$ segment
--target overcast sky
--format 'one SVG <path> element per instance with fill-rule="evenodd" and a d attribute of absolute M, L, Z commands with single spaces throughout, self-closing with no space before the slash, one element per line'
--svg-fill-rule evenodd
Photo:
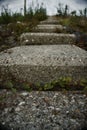
<path fill-rule="evenodd" d="M 37 2 L 35 1 L 39 1 L 38 2 L 40 5 L 43 1 L 45 7 L 47 8 L 47 11 L 49 15 L 56 14 L 56 10 L 57 12 L 56 8 L 59 2 L 64 4 L 65 6 L 66 4 L 69 5 L 71 11 L 72 10 L 76 10 L 85 9 L 83 8 L 87 7 L 87 0 L 62 0 L 62 3 L 61 0 L 33 0 L 27 0 L 27 6 L 28 8 L 30 4 L 31 6 L 32 2 L 33 1 L 34 6 L 35 6 Z M 7 4 L 9 8 L 13 11 L 19 11 L 20 8 L 23 8 L 23 4 L 24 0 L 0 0 L 0 10 L 2 5 L 4 5 L 6 6 Z"/>

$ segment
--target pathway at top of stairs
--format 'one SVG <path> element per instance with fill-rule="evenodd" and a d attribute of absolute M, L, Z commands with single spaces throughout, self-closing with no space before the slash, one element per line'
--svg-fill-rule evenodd
<path fill-rule="evenodd" d="M 59 23 L 55 16 L 49 16 L 48 19 L 45 20 L 40 22 L 40 24 L 55 24 L 56 25 L 57 24 L 58 26 Z"/>
<path fill-rule="evenodd" d="M 48 17 L 48 19 L 44 21 L 41 21 L 39 25 L 36 26 L 38 27 L 35 27 L 33 31 L 36 32 L 40 32 L 51 33 L 55 32 L 54 33 L 58 31 L 62 32 L 63 31 L 65 30 L 65 27 L 59 24 L 58 20 L 54 17 Z"/>

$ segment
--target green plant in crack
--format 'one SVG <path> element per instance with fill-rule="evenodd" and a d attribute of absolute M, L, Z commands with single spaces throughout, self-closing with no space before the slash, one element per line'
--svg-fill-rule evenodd
<path fill-rule="evenodd" d="M 60 77 L 58 81 L 57 82 L 60 86 L 61 88 L 65 88 L 66 86 L 71 84 L 72 80 L 72 78 L 70 77 Z"/>
<path fill-rule="evenodd" d="M 30 92 L 31 90 L 32 92 L 32 86 L 27 83 L 23 83 L 22 88 L 23 86 L 23 89 Z"/>
<path fill-rule="evenodd" d="M 84 92 L 86 92 L 87 94 L 87 80 L 86 79 L 82 79 L 80 82 L 80 85 L 84 88 Z"/>
<path fill-rule="evenodd" d="M 5 96 L 1 95 L 0 96 L 0 102 L 5 100 L 7 98 Z"/>
<path fill-rule="evenodd" d="M 35 85 L 37 90 L 42 91 L 43 89 L 43 85 L 42 87 L 41 83 L 36 83 Z"/>
<path fill-rule="evenodd" d="M 11 89 L 12 92 L 16 93 L 16 88 L 15 90 L 14 85 L 12 81 L 11 80 L 7 80 L 6 82 L 5 80 L 4 86 L 9 89 Z"/>
<path fill-rule="evenodd" d="M 86 79 L 82 79 L 80 82 L 80 85 L 84 87 L 87 87 L 87 80 Z"/>
<path fill-rule="evenodd" d="M 6 82 L 5 80 L 4 86 L 6 86 L 8 88 L 12 88 L 13 86 L 13 85 L 12 81 L 8 80 Z"/>
<path fill-rule="evenodd" d="M 49 83 L 48 83 L 44 85 L 44 90 L 49 90 L 53 89 L 54 85 L 54 84 L 51 83 L 53 82 Z"/>
<path fill-rule="evenodd" d="M 42 87 L 40 85 L 37 87 L 42 89 L 40 90 L 46 90 L 44 91 L 48 90 L 51 90 L 59 86 L 59 87 L 63 89 L 68 89 L 66 90 L 70 89 L 68 87 L 72 82 L 72 78 L 70 77 L 61 77 L 57 80 L 55 80 L 51 82 L 47 83 Z"/>
<path fill-rule="evenodd" d="M 84 89 L 84 92 L 87 96 L 87 85 Z"/>

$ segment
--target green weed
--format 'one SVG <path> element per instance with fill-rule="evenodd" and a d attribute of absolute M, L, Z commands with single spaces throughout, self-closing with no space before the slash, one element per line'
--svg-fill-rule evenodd
<path fill-rule="evenodd" d="M 23 83 L 22 85 L 22 89 L 23 89 L 29 92 L 33 90 L 32 89 L 31 85 L 30 85 L 27 83 Z"/>
<path fill-rule="evenodd" d="M 5 80 L 4 86 L 8 89 L 9 89 L 14 93 L 16 93 L 16 88 L 15 90 L 14 85 L 12 81 L 11 80 L 7 80 L 6 82 Z"/>
<path fill-rule="evenodd" d="M 63 90 L 71 90 L 69 91 L 76 90 L 82 90 L 83 92 L 83 89 L 86 93 L 87 89 L 87 81 L 86 79 L 78 80 L 80 81 L 75 81 L 71 78 L 73 77 L 61 77 L 58 79 L 44 84 L 42 83 L 38 83 L 40 82 L 33 84 L 34 83 L 29 83 L 25 81 L 20 81 L 22 82 L 15 80 L 17 81 L 9 80 L 5 81 L 2 86 L 5 86 L 3 87 L 11 90 L 11 91 L 15 93 L 17 89 L 20 90 L 25 90 L 30 92 L 30 91 L 34 90 L 37 91 L 35 90 L 42 91 L 46 91 L 50 90 L 55 91 L 60 90 L 58 91 Z"/>
<path fill-rule="evenodd" d="M 44 90 L 47 91 L 45 90 L 50 90 L 54 88 L 54 87 L 53 83 L 48 83 L 44 85 Z"/>

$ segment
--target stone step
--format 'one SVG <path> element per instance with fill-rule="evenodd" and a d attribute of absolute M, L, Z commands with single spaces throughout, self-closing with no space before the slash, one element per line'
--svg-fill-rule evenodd
<path fill-rule="evenodd" d="M 51 25 L 47 24 L 42 24 L 44 25 L 37 25 L 37 27 L 36 27 L 31 31 L 36 32 L 48 32 L 46 33 L 58 32 L 58 31 L 61 32 L 65 29 L 64 28 L 62 25 L 58 25 L 50 24 Z"/>
<path fill-rule="evenodd" d="M 40 22 L 40 24 L 59 24 L 59 22 L 57 18 L 55 17 L 49 16 L 51 17 L 47 17 L 49 18 L 45 20 Z"/>
<path fill-rule="evenodd" d="M 35 46 L 25 46 L 17 47 L 10 49 L 7 50 L 0 53 L 0 81 L 4 81 L 9 78 L 14 78 L 20 81 L 25 81 L 35 83 L 43 83 L 50 82 L 54 80 L 56 80 L 61 77 L 66 77 L 64 76 L 71 77 L 75 82 L 76 80 L 78 81 L 81 79 L 87 79 L 87 52 L 84 50 L 74 45 L 37 45 Z"/>
<path fill-rule="evenodd" d="M 73 34 L 64 34 L 60 33 L 62 34 L 52 33 L 23 33 L 20 37 L 20 44 L 23 45 L 53 45 L 58 44 L 56 45 L 61 44 L 72 44 L 76 42 L 76 36 Z"/>
<path fill-rule="evenodd" d="M 41 21 L 40 24 L 58 24 L 60 23 L 56 20 L 44 20 L 46 21 Z"/>

